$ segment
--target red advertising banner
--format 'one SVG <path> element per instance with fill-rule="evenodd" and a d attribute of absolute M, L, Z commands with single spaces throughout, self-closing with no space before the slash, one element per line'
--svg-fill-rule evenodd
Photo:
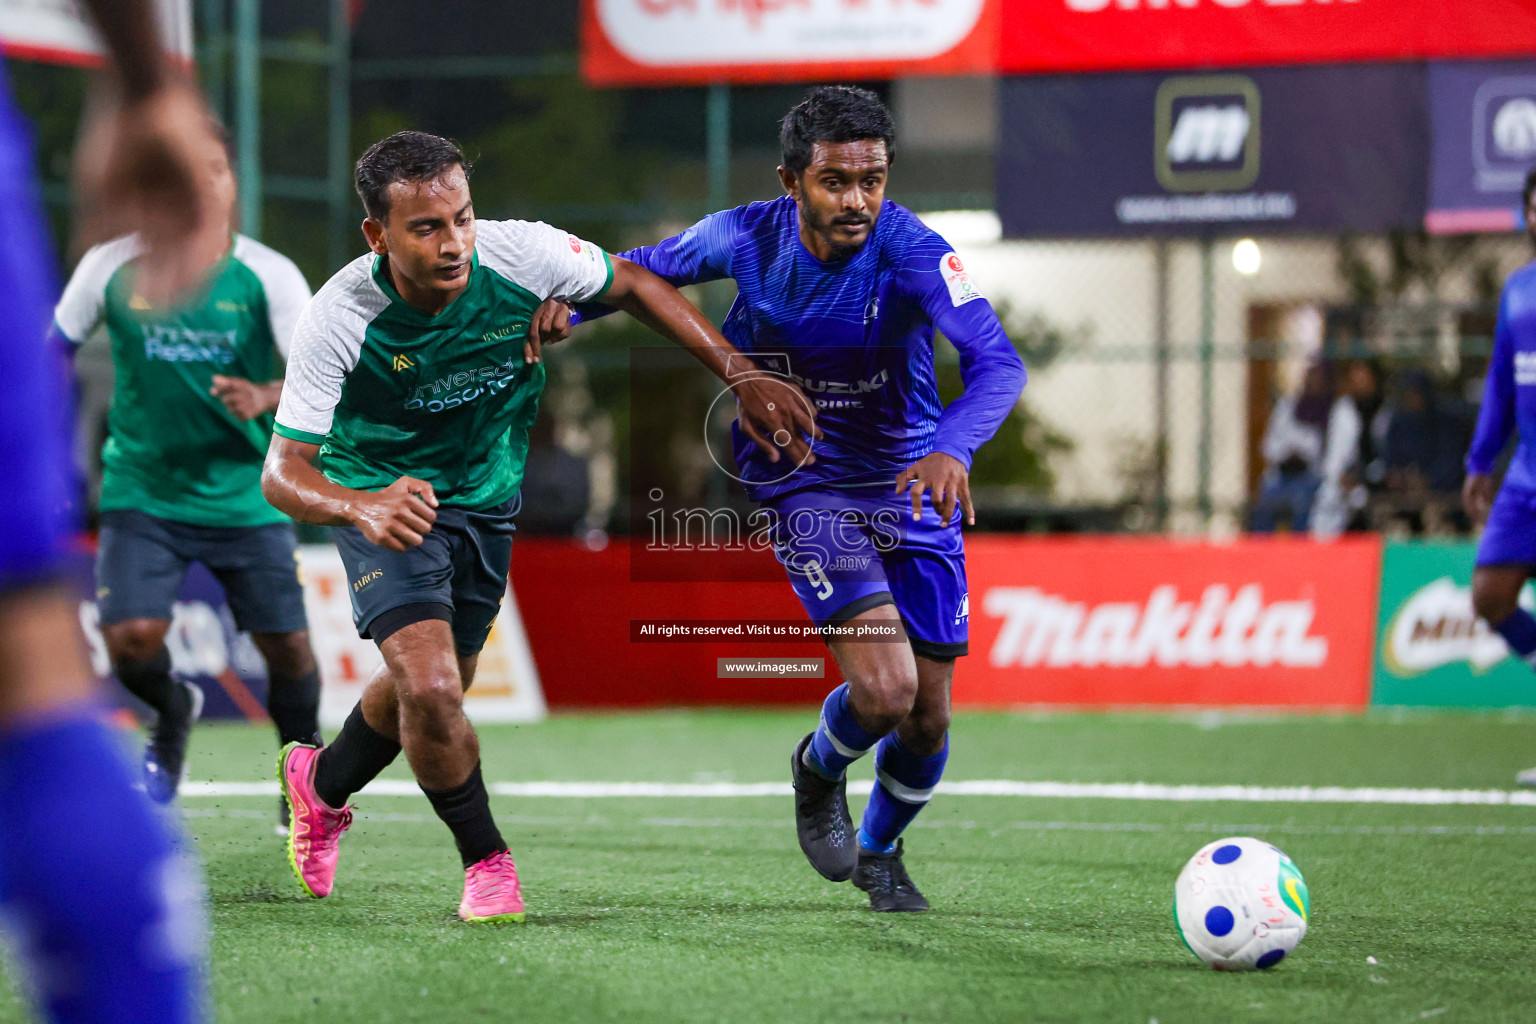
<path fill-rule="evenodd" d="M 1413 59 L 1529 56 L 1536 48 L 1536 4 L 1528 0 L 1473 0 L 1457 3 L 1440 0 L 1007 0 L 1002 13 L 1000 67 L 1003 73 L 1072 72 Z"/>
<path fill-rule="evenodd" d="M 1184 543 L 1162 539 L 1039 539 L 990 536 L 967 540 L 972 653 L 957 667 L 953 692 L 957 705 L 1217 706 L 1362 707 L 1368 702 L 1381 541 L 1367 537 L 1320 545 L 1305 539 L 1257 538 L 1226 544 Z"/>
<path fill-rule="evenodd" d="M 999 0 L 581 0 L 581 71 L 593 85 L 645 85 L 779 82 L 833 78 L 848 80 L 930 75 L 990 74 L 996 69 Z"/>
<path fill-rule="evenodd" d="M 1184 543 L 1162 539 L 1069 539 L 976 535 L 967 538 L 971 653 L 957 664 L 953 694 L 960 705 L 1364 707 L 1368 700 L 1382 544 L 1374 537 L 1319 544 L 1304 539 L 1258 538 L 1226 544 Z M 563 539 L 520 539 L 514 552 L 512 580 L 547 702 L 552 707 L 726 704 L 807 704 L 817 702 L 841 679 L 828 649 L 814 636 L 774 640 L 806 616 L 770 552 L 700 552 L 698 582 L 638 582 L 632 579 L 630 551 L 622 539 L 595 553 Z M 719 678 L 716 660 L 725 658 L 825 659 L 823 677 Z M 699 623 L 737 634 L 703 641 Z M 688 638 L 655 623 L 695 627 Z"/>

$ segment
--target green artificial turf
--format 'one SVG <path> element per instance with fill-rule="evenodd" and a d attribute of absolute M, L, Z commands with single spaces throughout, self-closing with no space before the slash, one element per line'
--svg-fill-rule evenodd
<path fill-rule="evenodd" d="M 935 907 L 929 915 L 873 915 L 862 892 L 818 878 L 796 849 L 789 798 L 492 798 L 524 880 L 530 915 L 524 926 L 468 927 L 454 917 L 463 877 L 448 833 L 421 797 L 364 796 L 343 852 L 335 893 L 323 902 L 303 899 L 271 830 L 274 798 L 192 798 L 183 802 L 209 877 L 213 928 L 212 991 L 220 1022 L 373 1022 L 1005 1022 L 1488 1022 L 1536 1020 L 1536 807 L 1157 802 L 945 796 L 942 791 L 907 834 L 908 867 Z M 1280 717 L 969 714 L 956 719 L 948 778 L 1167 783 L 1511 788 L 1514 771 L 1536 763 L 1536 718 L 1481 716 Z M 558 716 L 541 725 L 481 729 L 487 780 L 785 781 L 790 747 L 815 721 L 808 712 Z M 1181 946 L 1169 916 L 1173 877 L 1201 844 L 1227 834 L 1257 834 L 1287 851 L 1304 871 L 1312 893 L 1310 932 L 1294 956 L 1269 973 L 1227 976 L 1206 970 Z M 270 779 L 274 744 L 267 729 L 206 725 L 194 736 L 193 777 L 234 782 Z M 24 1019 L 14 994 L 0 988 L 0 1022 Z"/>

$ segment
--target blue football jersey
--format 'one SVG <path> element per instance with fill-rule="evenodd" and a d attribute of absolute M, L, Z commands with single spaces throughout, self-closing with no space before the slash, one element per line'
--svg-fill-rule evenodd
<path fill-rule="evenodd" d="M 1469 473 L 1490 474 L 1513 429 L 1518 434 L 1518 445 L 1505 480 L 1506 485 L 1536 492 L 1536 401 L 1536 263 L 1528 264 L 1510 275 L 1501 297 L 1494 343 L 1476 432 L 1465 464 Z"/>
<path fill-rule="evenodd" d="M 65 353 L 47 340 L 52 306 L 58 293 L 52 262 L 53 247 L 44 224 L 33 176 L 30 130 L 12 103 L 8 86 L 0 75 L 0 278 L 5 284 L 0 299 L 0 363 L 6 380 L 4 401 L 0 403 L 0 476 L 8 485 L 7 527 L 0 534 L 0 591 L 33 583 L 57 572 L 68 535 L 67 509 L 73 478 L 69 447 L 70 405 L 65 395 Z"/>
<path fill-rule="evenodd" d="M 619 254 L 678 286 L 732 277 L 739 292 L 721 329 L 725 337 L 764 368 L 790 376 L 816 404 L 824 439 L 814 443 L 816 461 L 791 472 L 785 463 L 773 463 L 734 425 L 734 455 L 750 496 L 757 501 L 812 487 L 859 489 L 887 486 L 911 463 L 935 451 L 948 453 L 970 468 L 975 450 L 994 434 L 1019 399 L 1026 371 L 989 302 L 983 297 L 952 247 L 908 210 L 887 200 L 866 245 L 852 258 L 822 263 L 800 242 L 797 204 L 787 196 L 710 215 L 676 237 Z M 934 330 L 941 331 L 959 351 L 964 394 L 945 407 L 939 400 L 934 369 Z"/>

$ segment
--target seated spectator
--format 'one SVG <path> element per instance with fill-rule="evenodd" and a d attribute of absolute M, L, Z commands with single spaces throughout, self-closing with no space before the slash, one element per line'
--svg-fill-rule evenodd
<path fill-rule="evenodd" d="M 1315 363 L 1307 368 L 1298 396 L 1283 396 L 1277 400 L 1261 444 L 1266 466 L 1251 514 L 1250 529 L 1256 532 L 1275 532 L 1283 516 L 1292 531 L 1303 532 L 1308 529 L 1311 510 L 1320 482 L 1319 469 L 1333 396 L 1331 374 L 1326 363 Z"/>

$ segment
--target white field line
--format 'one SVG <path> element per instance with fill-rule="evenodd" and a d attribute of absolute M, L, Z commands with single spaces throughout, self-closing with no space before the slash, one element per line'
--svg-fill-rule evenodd
<path fill-rule="evenodd" d="M 1168 823 L 1069 821 L 1015 821 L 993 822 L 929 820 L 918 818 L 909 829 L 976 832 L 995 837 L 1011 832 L 1161 833 L 1168 834 L 1356 836 L 1381 837 L 1500 836 L 1523 837 L 1536 836 L 1536 826 L 1446 825 L 1401 825 L 1379 826 L 1237 823 Z M 703 830 L 714 829 L 769 829 L 782 833 L 787 819 L 777 816 L 770 818 L 641 818 L 638 824 L 645 827 Z M 593 828 L 630 827 L 637 823 L 633 819 L 613 819 L 599 815 L 561 816 L 497 815 L 497 822 L 504 826 Z M 275 815 L 265 808 L 181 808 L 184 819 L 240 819 L 270 821 Z M 435 824 L 440 820 L 431 813 L 374 812 L 358 811 L 355 817 L 364 822 Z"/>
<path fill-rule="evenodd" d="M 977 780 L 940 783 L 941 792 L 955 796 L 992 796 L 1061 799 L 1107 799 L 1182 803 L 1205 802 L 1431 805 L 1536 806 L 1536 791 L 1473 790 L 1388 788 L 1212 786 L 1135 783 L 1076 783 L 1041 781 Z M 532 782 L 522 783 L 498 782 L 489 786 L 493 795 L 530 798 L 690 798 L 788 797 L 792 792 L 789 783 Z M 183 798 L 277 795 L 278 783 L 274 782 L 189 782 L 180 787 Z M 378 780 L 363 789 L 363 796 L 417 796 L 421 792 L 414 782 Z M 857 781 L 849 788 L 866 793 L 871 783 Z"/>

